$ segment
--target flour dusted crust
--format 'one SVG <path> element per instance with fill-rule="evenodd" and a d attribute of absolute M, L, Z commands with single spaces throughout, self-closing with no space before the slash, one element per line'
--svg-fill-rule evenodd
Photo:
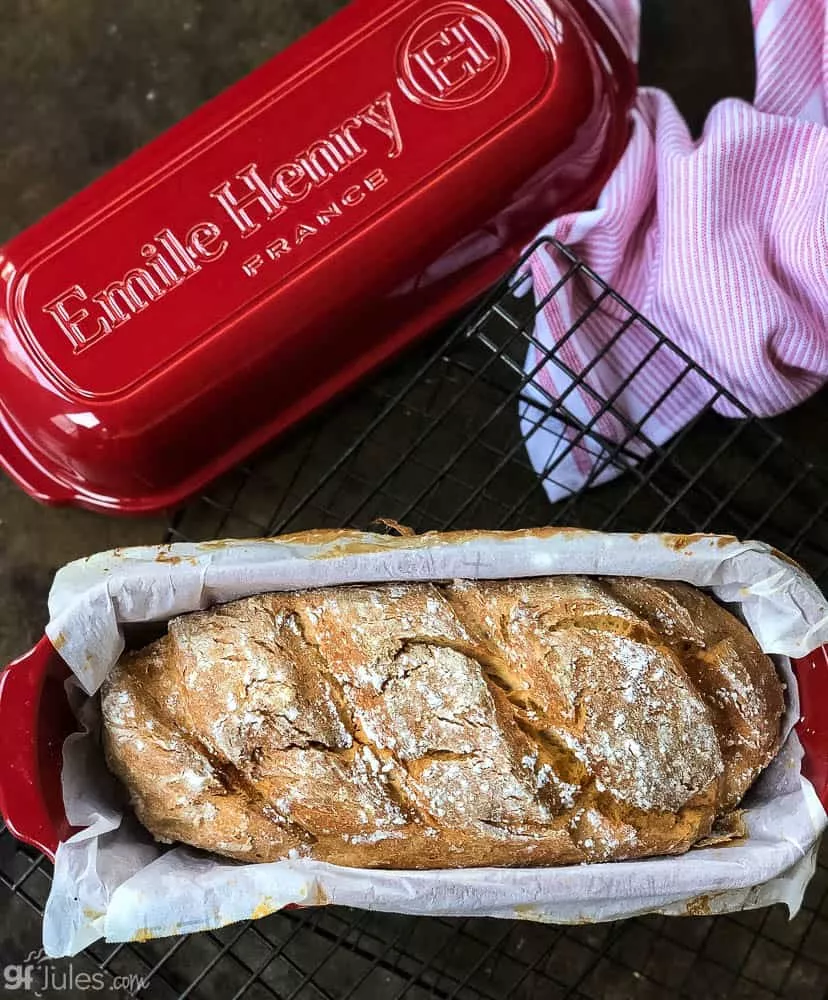
<path fill-rule="evenodd" d="M 103 690 L 104 744 L 109 766 L 128 788 L 137 816 L 159 841 L 179 841 L 247 862 L 306 856 L 347 866 L 411 869 L 543 865 L 626 859 L 687 851 L 725 820 L 777 749 L 784 697 L 774 667 L 745 627 L 711 599 L 690 586 L 624 578 L 559 577 L 542 579 L 343 587 L 256 597 L 173 620 L 164 639 L 121 659 Z"/>

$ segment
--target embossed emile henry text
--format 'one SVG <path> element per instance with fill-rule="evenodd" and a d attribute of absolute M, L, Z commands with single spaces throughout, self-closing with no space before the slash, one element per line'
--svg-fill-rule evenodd
<path fill-rule="evenodd" d="M 318 140 L 271 171 L 253 161 L 209 193 L 224 212 L 222 225 L 209 219 L 195 224 L 184 234 L 165 227 L 139 249 L 140 261 L 118 279 L 91 293 L 81 283 L 70 286 L 46 304 L 42 310 L 55 321 L 77 355 L 145 311 L 223 257 L 231 247 L 231 238 L 249 239 L 343 175 L 375 148 L 381 135 L 386 159 L 396 159 L 402 152 L 403 142 L 391 94 L 386 92 Z M 249 277 L 255 277 L 267 261 L 276 261 L 300 247 L 388 183 L 384 171 L 376 167 L 338 191 L 333 187 L 323 206 L 310 217 L 295 220 L 294 225 L 241 263 L 242 271 Z"/>
<path fill-rule="evenodd" d="M 272 163 L 250 162 L 208 191 L 214 215 L 193 225 L 167 226 L 136 250 L 133 267 L 104 287 L 91 291 L 85 284 L 73 284 L 42 307 L 69 342 L 78 355 L 179 288 L 226 255 L 248 279 L 255 279 L 287 259 L 285 270 L 307 258 L 298 252 L 310 241 L 316 241 L 331 228 L 357 222 L 356 209 L 392 180 L 383 167 L 403 153 L 403 140 L 392 93 L 388 90 L 274 169 Z M 429 6 L 410 26 L 396 51 L 395 93 L 415 105 L 444 112 L 468 107 L 491 95 L 501 83 L 511 62 L 507 37 L 491 15 L 478 9 L 468 0 L 451 0 Z M 370 154 L 373 164 L 365 163 L 360 176 L 354 168 Z M 186 188 L 187 178 L 171 179 L 172 183 Z M 231 253 L 236 243 L 245 249 L 243 253 Z M 175 201 L 168 188 L 164 200 Z"/>

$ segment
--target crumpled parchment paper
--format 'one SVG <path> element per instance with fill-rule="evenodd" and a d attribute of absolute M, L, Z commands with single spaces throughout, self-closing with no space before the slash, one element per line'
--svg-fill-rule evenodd
<path fill-rule="evenodd" d="M 64 797 L 70 823 L 84 829 L 58 848 L 53 885 L 44 916 L 44 947 L 51 957 L 71 956 L 101 937 L 115 943 L 197 931 L 265 915 L 290 904 L 330 903 L 410 914 L 492 916 L 564 923 L 610 920 L 645 913 L 713 913 L 784 902 L 795 913 L 814 868 L 818 839 L 828 820 L 810 783 L 801 774 L 802 749 L 793 727 L 801 712 L 790 661 L 828 642 L 828 607 L 821 592 L 800 568 L 762 543 L 707 536 L 623 535 L 543 529 L 505 534 L 477 532 L 397 538 L 348 532 L 315 532 L 279 539 L 116 550 L 70 564 L 58 573 L 50 597 L 49 636 L 74 673 L 67 685 L 85 731 L 68 739 L 64 751 Z M 744 618 L 766 653 L 773 655 L 788 687 L 784 748 L 745 800 L 747 837 L 727 845 L 697 849 L 681 857 L 544 869 L 481 869 L 429 872 L 354 870 L 306 860 L 242 866 L 180 847 L 164 852 L 123 808 L 123 795 L 106 770 L 98 740 L 100 713 L 94 695 L 124 649 L 123 625 L 167 620 L 176 615 L 262 592 L 352 583 L 463 578 L 505 578 L 578 573 L 678 579 L 708 588 Z"/>

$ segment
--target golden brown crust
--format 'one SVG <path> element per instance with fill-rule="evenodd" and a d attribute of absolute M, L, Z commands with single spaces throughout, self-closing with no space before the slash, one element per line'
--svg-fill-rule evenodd
<path fill-rule="evenodd" d="M 669 643 L 681 653 L 682 666 L 712 715 L 718 732 L 725 769 L 722 809 L 729 810 L 737 805 L 768 761 L 768 751 L 775 752 L 784 705 L 782 684 L 747 627 L 721 606 L 690 585 L 678 582 L 659 582 L 630 578 L 619 578 L 608 582 L 611 591 L 664 635 Z"/>
<path fill-rule="evenodd" d="M 636 580 L 562 578 L 348 587 L 256 597 L 172 621 L 165 639 L 120 660 L 103 691 L 104 745 L 110 767 L 129 789 L 138 818 L 159 840 L 183 842 L 242 860 L 267 862 L 295 854 L 355 867 L 434 868 L 565 864 L 683 852 L 710 834 L 715 822 L 732 809 L 777 749 L 783 694 L 774 668 L 745 627 L 703 593 L 685 585 Z"/>

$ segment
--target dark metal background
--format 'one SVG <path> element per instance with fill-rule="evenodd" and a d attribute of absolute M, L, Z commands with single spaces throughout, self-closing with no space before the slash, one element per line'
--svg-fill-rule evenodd
<path fill-rule="evenodd" d="M 587 304 L 573 328 L 588 324 L 600 309 L 618 317 L 617 341 L 637 328 L 652 339 L 648 364 L 663 351 L 681 359 L 681 378 L 699 379 L 710 398 L 706 410 L 669 444 L 657 447 L 607 399 L 596 399 L 598 413 L 587 426 L 568 413 L 566 399 L 548 399 L 548 406 L 569 425 L 569 447 L 595 451 L 594 423 L 610 413 L 624 426 L 623 441 L 610 448 L 607 461 L 624 473 L 618 480 L 551 505 L 527 459 L 516 414 L 528 385 L 521 369 L 533 328 L 533 309 L 528 299 L 515 300 L 506 281 L 462 324 L 329 410 L 253 464 L 240 468 L 171 522 L 168 540 L 238 537 L 330 526 L 369 527 L 376 517 L 393 518 L 419 531 L 464 527 L 501 528 L 549 524 L 624 530 L 714 531 L 766 539 L 796 558 L 824 585 L 828 576 L 828 492 L 822 472 L 789 448 L 776 429 L 742 411 L 742 420 L 724 420 L 711 412 L 716 399 L 728 395 L 564 247 L 553 245 L 565 272 L 554 294 L 576 281 Z M 74 963 L 76 971 L 104 970 L 108 976 L 136 973 L 147 980 L 140 997 L 267 1000 L 440 1000 L 704 998 L 817 1000 L 828 993 L 828 854 L 824 851 L 801 914 L 791 923 L 782 907 L 730 916 L 655 917 L 569 928 L 523 922 L 400 917 L 334 908 L 286 913 L 212 933 L 138 945 L 96 945 Z M 40 912 L 49 892 L 50 865 L 0 829 L 0 880 Z M 589 362 L 575 381 L 591 393 Z"/>

